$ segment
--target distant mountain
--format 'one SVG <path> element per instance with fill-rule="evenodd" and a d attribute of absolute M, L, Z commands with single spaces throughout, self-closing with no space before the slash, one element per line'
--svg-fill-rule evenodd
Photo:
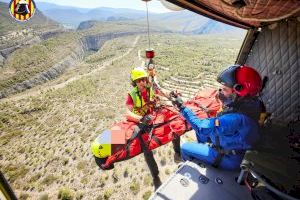
<path fill-rule="evenodd" d="M 183 33 L 189 33 L 201 27 L 209 21 L 209 18 L 204 17 L 195 13 L 185 10 L 183 11 L 174 12 L 159 14 L 154 14 L 150 15 L 150 23 L 154 23 L 159 24 L 164 27 L 168 28 L 171 30 Z"/>
<path fill-rule="evenodd" d="M 209 19 L 204 25 L 199 28 L 192 31 L 193 33 L 198 34 L 204 34 L 213 33 L 228 32 L 233 30 L 232 27 L 233 26 L 225 25 L 224 24 L 211 19 Z"/>
<path fill-rule="evenodd" d="M 45 15 L 54 20 L 60 23 L 73 26 L 75 29 L 80 23 L 80 22 L 92 20 L 104 21 L 127 20 L 136 20 L 142 18 L 146 16 L 145 12 L 137 10 L 130 9 L 114 8 L 109 8 L 103 7 L 91 9 L 74 7 L 68 6 L 62 6 L 50 3 L 40 2 L 36 2 L 37 6 Z"/>
<path fill-rule="evenodd" d="M 45 15 L 54 20 L 65 25 L 70 25 L 74 28 L 78 27 L 81 22 L 88 21 L 137 21 L 145 23 L 146 15 L 145 11 L 131 9 L 117 8 L 111 8 L 103 7 L 90 9 L 67 6 L 62 6 L 50 3 L 37 2 L 37 6 Z M 199 34 L 218 33 L 230 31 L 239 31 L 239 29 L 222 23 L 216 22 L 215 21 L 205 17 L 186 10 L 182 11 L 165 13 L 156 14 L 158 13 L 149 13 L 150 25 L 159 26 L 170 31 L 191 34 Z"/>
<path fill-rule="evenodd" d="M 48 10 L 54 10 L 58 9 L 71 10 L 76 10 L 82 13 L 88 12 L 88 11 L 92 9 L 86 8 L 80 8 L 71 6 L 67 6 L 59 5 L 51 3 L 43 2 L 39 2 L 35 1 L 36 4 L 39 10 L 43 11 Z"/>

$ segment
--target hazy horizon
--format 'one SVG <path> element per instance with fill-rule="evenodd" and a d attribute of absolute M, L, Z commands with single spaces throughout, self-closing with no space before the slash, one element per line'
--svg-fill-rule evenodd
<path fill-rule="evenodd" d="M 125 1 L 115 0 L 91 0 L 87 1 L 83 0 L 61 0 L 57 1 L 49 0 L 34 0 L 34 2 L 36 2 L 38 9 L 38 3 L 49 3 L 64 6 L 70 6 L 80 8 L 87 8 L 91 9 L 100 7 L 119 8 L 135 9 L 136 10 L 146 11 L 146 3 L 141 0 L 129 0 Z M 162 5 L 160 1 L 156 0 L 151 0 L 153 1 L 148 2 L 148 8 L 150 12 L 159 13 L 160 13 L 173 12 Z M 10 3 L 10 0 L 0 0 L 0 2 L 3 2 Z"/>

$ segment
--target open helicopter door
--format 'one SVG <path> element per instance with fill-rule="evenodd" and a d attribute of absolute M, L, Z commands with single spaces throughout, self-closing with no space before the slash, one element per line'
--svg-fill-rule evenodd
<path fill-rule="evenodd" d="M 1 172 L 0 170 L 0 199 L 3 200 L 17 200 L 17 199 L 9 184 Z"/>
<path fill-rule="evenodd" d="M 170 176 L 168 180 L 163 183 L 149 199 L 150 200 L 199 200 L 203 199 L 208 200 L 238 200 L 242 199 L 244 200 L 248 200 L 252 199 L 250 192 L 246 186 L 240 185 L 235 181 L 239 174 L 239 171 L 226 171 L 217 169 L 213 167 L 195 163 L 196 162 L 187 161 L 182 164 L 176 172 Z"/>

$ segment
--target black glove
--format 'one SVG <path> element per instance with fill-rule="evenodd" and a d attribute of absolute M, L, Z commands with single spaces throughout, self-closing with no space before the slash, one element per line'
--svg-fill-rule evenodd
<path fill-rule="evenodd" d="M 148 125 L 151 121 L 152 119 L 151 115 L 145 115 L 140 121 L 141 125 L 142 124 Z"/>
<path fill-rule="evenodd" d="M 177 98 L 178 96 L 182 96 L 181 93 L 176 92 L 178 91 L 172 91 L 169 93 L 169 97 L 172 98 Z"/>
<path fill-rule="evenodd" d="M 172 104 L 178 107 L 179 111 L 180 110 L 184 108 L 183 103 L 183 101 L 181 97 L 179 96 L 178 96 L 172 100 Z"/>
<path fill-rule="evenodd" d="M 128 145 L 130 140 L 131 141 L 135 138 L 140 136 L 142 134 L 146 132 L 150 132 L 149 131 L 151 128 L 150 124 L 149 126 L 151 119 L 152 121 L 152 117 L 149 115 L 147 115 L 143 117 L 138 124 L 134 127 L 133 134 L 129 140 L 127 142 Z"/>
<path fill-rule="evenodd" d="M 140 121 L 136 128 L 138 129 L 134 131 L 138 131 L 147 132 L 151 126 L 150 126 L 152 119 L 153 118 L 149 115 L 145 115 Z"/>
<path fill-rule="evenodd" d="M 169 94 L 169 97 L 172 98 L 176 98 L 178 96 L 176 92 L 175 91 L 171 91 Z"/>

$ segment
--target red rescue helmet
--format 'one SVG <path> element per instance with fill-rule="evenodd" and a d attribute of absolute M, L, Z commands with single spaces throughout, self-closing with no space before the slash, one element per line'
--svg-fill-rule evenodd
<path fill-rule="evenodd" d="M 223 85 L 232 88 L 235 93 L 240 96 L 254 96 L 258 94 L 261 90 L 262 86 L 262 79 L 258 72 L 253 68 L 246 65 L 241 66 L 239 65 L 234 65 L 229 67 L 219 74 L 217 78 L 217 81 Z"/>

